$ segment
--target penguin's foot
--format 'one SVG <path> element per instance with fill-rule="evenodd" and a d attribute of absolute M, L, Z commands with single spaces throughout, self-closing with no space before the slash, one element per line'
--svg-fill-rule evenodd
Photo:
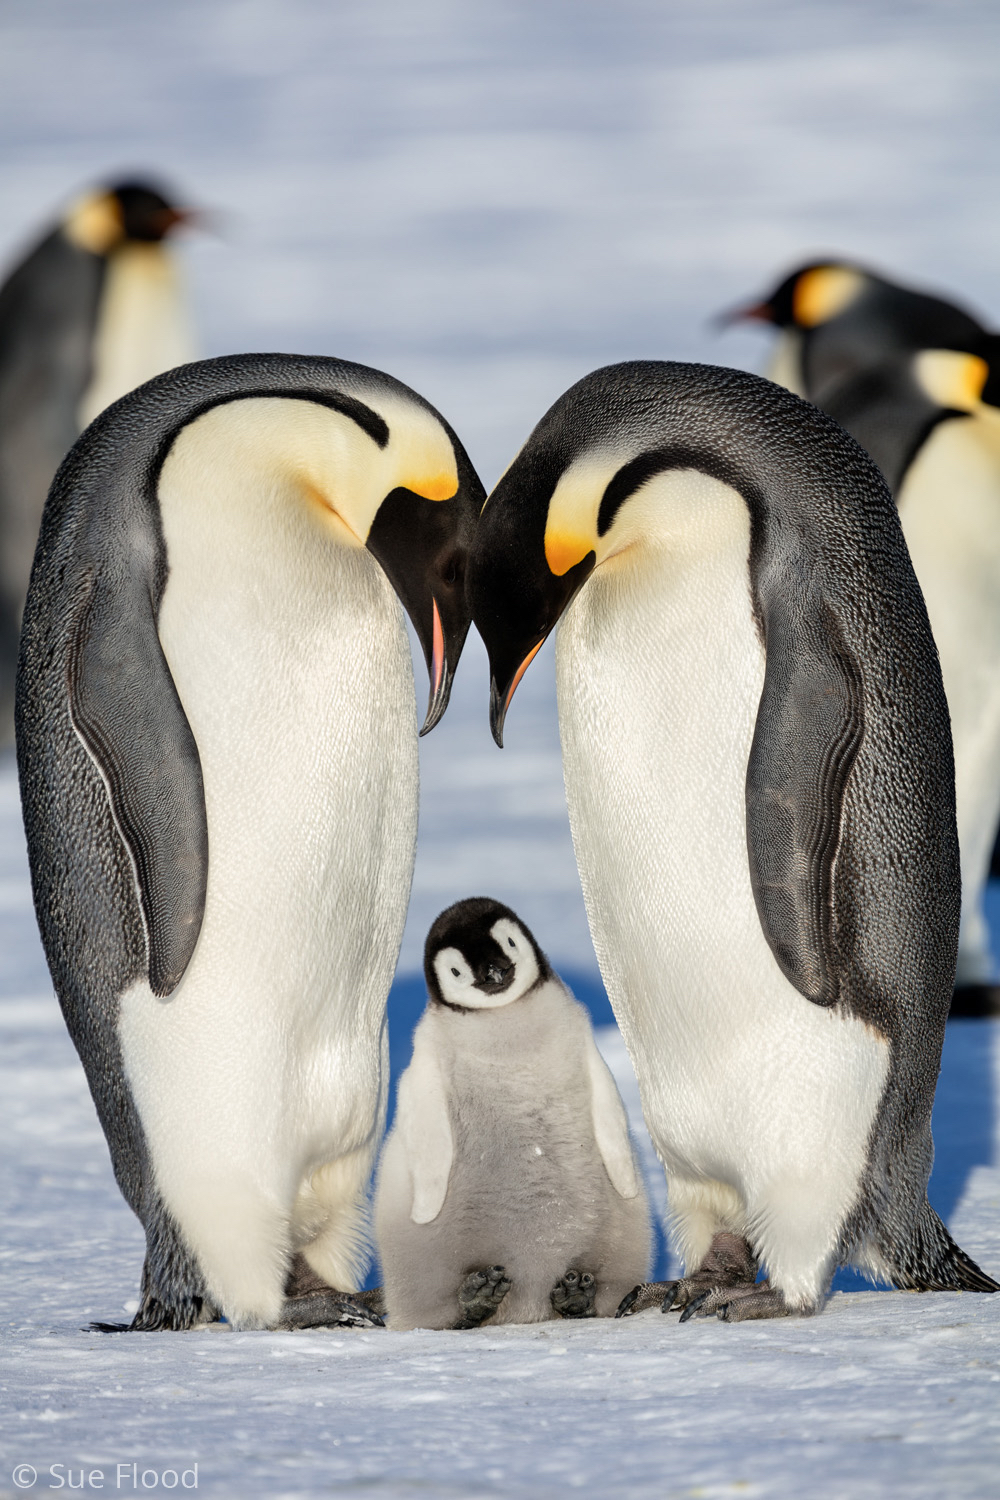
<path fill-rule="evenodd" d="M 282 1331 L 329 1326 L 367 1328 L 384 1326 L 383 1316 L 370 1303 L 374 1300 L 370 1293 L 347 1294 L 329 1288 L 325 1291 L 285 1299 L 282 1316 L 275 1328 Z M 377 1289 L 380 1298 L 382 1289 Z"/>
<path fill-rule="evenodd" d="M 699 1266 L 691 1275 L 676 1281 L 640 1284 L 623 1298 L 616 1312 L 616 1318 L 633 1315 L 659 1303 L 662 1312 L 682 1310 L 682 1322 L 691 1315 L 687 1310 L 695 1301 L 715 1291 L 736 1288 L 754 1288 L 758 1267 L 756 1258 L 747 1240 L 743 1237 L 727 1231 L 721 1231 L 714 1236 L 708 1252 Z"/>
<path fill-rule="evenodd" d="M 714 1315 L 722 1321 L 736 1322 L 788 1316 L 791 1311 L 780 1291 L 771 1287 L 767 1281 L 750 1285 L 714 1289 L 689 1302 L 679 1321 L 684 1322 L 693 1317 L 709 1317 Z"/>
<path fill-rule="evenodd" d="M 580 1272 L 570 1269 L 557 1281 L 550 1295 L 551 1304 L 555 1312 L 564 1318 L 587 1318 L 596 1316 L 595 1305 L 597 1286 L 595 1277 L 590 1272 Z"/>
<path fill-rule="evenodd" d="M 326 1326 L 382 1326 L 386 1310 L 384 1294 L 381 1287 L 353 1293 L 341 1292 L 323 1280 L 311 1267 L 301 1252 L 297 1252 L 290 1263 L 284 1290 L 285 1303 L 279 1329 Z M 324 1316 L 325 1311 L 336 1315 L 339 1307 L 340 1315 Z"/>
<path fill-rule="evenodd" d="M 512 1282 L 506 1275 L 504 1266 L 497 1265 L 469 1273 L 459 1289 L 458 1300 L 462 1315 L 452 1328 L 462 1330 L 478 1327 L 496 1311 L 511 1288 Z"/>

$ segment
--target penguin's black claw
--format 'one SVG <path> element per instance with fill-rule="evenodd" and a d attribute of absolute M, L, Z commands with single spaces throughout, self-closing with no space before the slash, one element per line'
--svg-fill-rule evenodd
<path fill-rule="evenodd" d="M 557 1281 L 550 1295 L 551 1304 L 555 1312 L 564 1318 L 588 1318 L 596 1316 L 595 1305 L 597 1289 L 596 1279 L 591 1273 L 578 1271 L 571 1269 Z"/>
<path fill-rule="evenodd" d="M 679 1321 L 683 1323 L 694 1317 L 702 1308 L 712 1295 L 712 1291 L 707 1291 L 688 1302 L 681 1313 Z"/>
<path fill-rule="evenodd" d="M 672 1304 L 679 1282 L 670 1282 L 655 1282 L 639 1284 L 622 1299 L 615 1314 L 616 1318 L 632 1316 L 662 1303 L 661 1311 L 668 1311 Z"/>
<path fill-rule="evenodd" d="M 616 1319 L 623 1318 L 632 1315 L 634 1305 L 638 1300 L 641 1288 L 636 1286 L 622 1298 L 614 1315 Z"/>
<path fill-rule="evenodd" d="M 512 1281 L 507 1277 L 503 1265 L 497 1265 L 469 1273 L 459 1289 L 458 1300 L 462 1316 L 453 1326 L 457 1331 L 478 1327 L 496 1311 L 511 1288 Z"/>

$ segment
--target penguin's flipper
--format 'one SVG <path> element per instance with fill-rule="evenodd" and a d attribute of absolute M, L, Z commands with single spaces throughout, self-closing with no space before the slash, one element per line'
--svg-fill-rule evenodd
<path fill-rule="evenodd" d="M 438 1216 L 444 1204 L 454 1155 L 454 1142 L 445 1089 L 438 1064 L 430 1048 L 420 1045 L 419 1034 L 415 1041 L 413 1057 L 399 1084 L 397 1106 L 397 1128 L 401 1135 L 413 1189 L 410 1217 L 415 1224 L 431 1223 Z"/>
<path fill-rule="evenodd" d="M 845 791 L 864 733 L 862 673 L 834 613 L 826 602 L 807 592 L 792 617 L 787 600 L 765 601 L 766 671 L 747 771 L 746 796 L 748 854 L 752 889 L 764 934 L 783 973 L 807 999 L 825 1007 L 840 999 L 834 933 L 834 863 L 840 841 Z"/>
<path fill-rule="evenodd" d="M 591 1090 L 591 1108 L 595 1140 L 612 1184 L 621 1198 L 630 1199 L 637 1197 L 640 1185 L 628 1130 L 627 1116 L 613 1078 L 590 1033 L 586 1042 L 586 1058 Z"/>
<path fill-rule="evenodd" d="M 133 594 L 95 574 L 77 619 L 68 666 L 70 708 L 74 726 L 105 782 L 115 824 L 131 856 L 147 937 L 150 987 L 157 996 L 168 997 L 182 978 L 197 941 L 204 913 L 208 863 L 207 819 L 201 767 L 197 747 L 159 640 L 152 600 L 138 579 Z"/>

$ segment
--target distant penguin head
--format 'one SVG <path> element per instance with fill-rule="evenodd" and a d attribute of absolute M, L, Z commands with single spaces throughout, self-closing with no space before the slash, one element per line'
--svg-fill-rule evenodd
<path fill-rule="evenodd" d="M 469 898 L 453 905 L 439 915 L 431 927 L 425 945 L 425 975 L 431 1002 L 462 1011 L 499 1008 L 521 999 L 539 983 L 551 977 L 552 970 L 534 938 L 509 908 L 491 898 Z"/>
<path fill-rule="evenodd" d="M 852 379 L 882 362 L 929 349 L 948 349 L 981 354 L 983 341 L 989 338 L 981 322 L 953 301 L 897 283 L 848 261 L 830 260 L 805 265 L 785 277 L 767 297 L 721 316 L 721 325 L 746 319 L 766 322 L 805 339 L 803 393 L 823 407 L 836 381 Z"/>
<path fill-rule="evenodd" d="M 177 226 L 193 222 L 197 216 L 192 210 L 180 208 L 154 186 L 142 180 L 126 180 L 110 187 L 87 193 L 72 205 L 64 221 L 64 233 L 78 246 L 99 255 L 108 255 L 127 242 L 152 244 L 159 243 Z"/>
<path fill-rule="evenodd" d="M 764 321 L 783 329 L 808 330 L 825 324 L 845 311 L 880 280 L 869 272 L 846 261 L 831 259 L 807 263 L 789 274 L 764 298 L 722 314 L 718 320 L 721 325 L 744 320 Z"/>

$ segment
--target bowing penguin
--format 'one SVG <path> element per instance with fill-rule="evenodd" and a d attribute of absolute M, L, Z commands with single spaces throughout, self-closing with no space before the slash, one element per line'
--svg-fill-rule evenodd
<path fill-rule="evenodd" d="M 130 181 L 83 196 L 11 272 L 0 290 L 0 744 L 12 738 L 14 681 L 20 623 L 44 501 L 57 467 L 85 426 L 108 404 L 154 375 L 195 357 L 189 319 L 176 265 L 165 243 L 175 228 L 192 217 L 147 183 Z"/>
<path fill-rule="evenodd" d="M 390 1328 L 470 1328 L 482 1325 L 613 1315 L 622 1297 L 648 1270 L 651 1236 L 649 1211 L 620 1096 L 595 1043 L 588 1016 L 557 977 L 534 938 L 509 908 L 489 898 L 469 898 L 445 910 L 432 925 L 424 949 L 429 1003 L 415 1033 L 412 1061 L 400 1080 L 396 1122 L 382 1153 L 375 1202 L 375 1227 Z"/>
<path fill-rule="evenodd" d="M 498 744 L 516 683 L 561 616 L 556 652 L 560 726 L 571 825 L 596 954 L 639 1080 L 646 1122 L 667 1171 L 670 1219 L 686 1270 L 682 1282 L 637 1292 L 631 1311 L 655 1300 L 736 1320 L 816 1311 L 842 1261 L 903 1288 L 995 1290 L 997 1285 L 957 1247 L 927 1201 L 931 1111 L 953 978 L 959 914 L 959 879 L 948 712 L 927 617 L 890 496 L 869 457 L 826 415 L 758 376 L 705 366 L 640 361 L 600 370 L 577 383 L 544 416 L 486 502 L 470 561 L 470 603 L 492 663 L 491 720 Z"/>
<path fill-rule="evenodd" d="M 832 261 L 805 267 L 789 276 L 769 297 L 735 315 L 773 322 L 780 331 L 772 376 L 823 408 L 862 444 L 880 467 L 893 494 L 939 652 L 952 723 L 963 899 L 954 1012 L 968 1013 L 998 1006 L 982 899 L 1000 815 L 1000 533 L 1000 341 L 962 309 L 943 300 L 899 286 L 858 267 Z"/>
<path fill-rule="evenodd" d="M 18 761 L 36 911 L 57 994 L 87 1074 L 121 1190 L 147 1231 L 138 1329 L 185 1328 L 220 1314 L 240 1328 L 372 1320 L 351 1292 L 365 1259 L 366 1187 L 384 1120 L 386 1093 L 385 1003 L 402 935 L 416 842 L 418 779 L 414 684 L 402 602 L 424 647 L 432 682 L 425 731 L 441 718 L 469 623 L 462 574 L 483 490 L 457 437 L 428 403 L 388 375 L 334 359 L 250 354 L 178 368 L 122 399 L 92 423 L 61 466 L 46 506 L 25 614 L 18 682 Z"/>

